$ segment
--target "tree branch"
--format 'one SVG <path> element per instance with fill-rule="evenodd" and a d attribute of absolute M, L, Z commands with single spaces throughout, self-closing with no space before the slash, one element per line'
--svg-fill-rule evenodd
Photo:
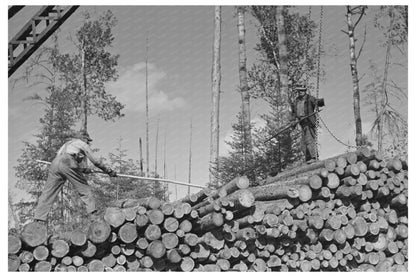
<path fill-rule="evenodd" d="M 357 55 L 357 58 L 356 59 L 358 60 L 362 52 L 363 48 L 364 44 L 365 46 L 366 38 L 366 27 L 365 25 L 364 31 L 364 35 L 362 44 Z"/>

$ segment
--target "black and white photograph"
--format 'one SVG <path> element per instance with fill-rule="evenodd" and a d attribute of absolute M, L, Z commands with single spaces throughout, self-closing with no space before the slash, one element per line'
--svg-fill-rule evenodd
<path fill-rule="evenodd" d="M 8 203 L 8 272 L 379 272 L 411 272 L 408 257 L 409 248 L 408 169 L 409 111 L 408 4 L 382 3 L 369 5 L 327 4 L 316 2 L 254 2 L 153 3 L 149 1 L 135 4 L 109 3 L 76 5 L 8 4 L 8 62 L 7 99 L 4 103 L 5 159 L 4 203 Z"/>

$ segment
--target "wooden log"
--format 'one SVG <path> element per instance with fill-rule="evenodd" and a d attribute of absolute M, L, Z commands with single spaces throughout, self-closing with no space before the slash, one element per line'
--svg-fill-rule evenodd
<path fill-rule="evenodd" d="M 408 228 L 407 226 L 403 224 L 399 224 L 396 228 L 395 230 L 398 238 L 403 239 L 409 238 L 408 237 Z"/>
<path fill-rule="evenodd" d="M 104 272 L 104 265 L 102 261 L 97 259 L 92 259 L 88 264 L 88 271 L 91 272 Z"/>
<path fill-rule="evenodd" d="M 10 255 L 16 254 L 19 252 L 22 246 L 22 243 L 19 237 L 15 235 L 10 235 L 9 233 L 8 238 L 8 254 L 12 254 Z"/>
<path fill-rule="evenodd" d="M 266 272 L 267 270 L 267 265 L 266 263 L 263 259 L 259 258 L 258 258 L 252 263 L 251 268 L 255 270 L 253 271 L 260 272 Z"/>
<path fill-rule="evenodd" d="M 191 247 L 192 247 L 197 245 L 199 241 L 199 237 L 195 234 L 191 233 L 187 233 L 184 238 L 184 242 Z"/>
<path fill-rule="evenodd" d="M 322 230 L 319 235 L 320 240 L 326 242 L 331 242 L 334 238 L 334 231 L 329 229 L 322 229 Z"/>
<path fill-rule="evenodd" d="M 147 240 L 151 241 L 158 240 L 161 236 L 161 228 L 160 230 L 159 226 L 151 224 L 152 225 L 148 225 L 145 231 L 145 236 Z"/>
<path fill-rule="evenodd" d="M 340 245 L 345 243 L 347 239 L 347 237 L 345 233 L 342 229 L 337 229 L 336 231 L 335 229 L 334 235 L 334 239 L 339 245 L 340 243 Z"/>
<path fill-rule="evenodd" d="M 47 230 L 46 225 L 42 224 L 38 222 L 33 222 L 26 224 L 23 228 L 21 235 L 21 239 L 23 243 L 30 247 L 35 247 L 45 243 L 47 239 Z"/>
<path fill-rule="evenodd" d="M 145 214 L 137 214 L 135 221 L 136 224 L 139 228 L 144 227 L 149 224 L 149 219 L 147 215 Z"/>
<path fill-rule="evenodd" d="M 175 206 L 174 212 L 173 214 L 175 218 L 180 219 L 184 217 L 185 213 L 185 212 L 182 205 L 179 205 Z"/>
<path fill-rule="evenodd" d="M 22 272 L 29 272 L 30 268 L 30 265 L 27 263 L 24 263 L 20 264 L 17 271 Z"/>
<path fill-rule="evenodd" d="M 80 230 L 73 230 L 70 235 L 70 239 L 71 245 L 77 246 L 80 247 L 86 244 L 87 240 L 87 234 L 84 232 Z"/>
<path fill-rule="evenodd" d="M 161 209 L 162 213 L 166 216 L 169 216 L 173 214 L 174 210 L 174 208 L 173 204 L 169 203 L 164 203 L 161 205 Z"/>
<path fill-rule="evenodd" d="M 164 215 L 162 211 L 154 209 L 155 210 L 149 210 L 147 213 L 148 218 L 151 224 L 158 225 L 162 223 L 163 223 L 164 219 Z"/>
<path fill-rule="evenodd" d="M 97 249 L 95 245 L 95 244 L 88 240 L 86 244 L 80 248 L 80 254 L 84 257 L 89 258 L 93 257 L 96 253 Z"/>
<path fill-rule="evenodd" d="M 125 221 L 125 215 L 122 210 L 121 208 L 114 207 L 110 207 L 106 209 L 104 216 L 104 220 L 110 225 L 115 228 L 117 228 L 121 226 Z"/>
<path fill-rule="evenodd" d="M 120 265 L 116 265 L 113 269 L 114 272 L 126 272 L 126 268 L 124 266 Z"/>
<path fill-rule="evenodd" d="M 368 226 L 366 221 L 363 217 L 359 216 L 356 217 L 356 218 L 351 221 L 353 228 L 354 226 L 355 235 L 359 237 L 362 237 L 366 235 L 368 231 Z"/>
<path fill-rule="evenodd" d="M 72 258 L 72 264 L 77 267 L 78 267 L 84 264 L 84 259 L 81 257 L 77 255 L 74 255 Z"/>
<path fill-rule="evenodd" d="M 322 182 L 323 184 L 321 177 L 319 175 L 315 174 L 316 175 L 312 175 L 309 180 L 309 185 L 311 188 L 316 190 L 322 187 Z M 325 175 L 327 176 L 326 177 L 330 174 L 329 173 Z"/>
<path fill-rule="evenodd" d="M 193 259 L 189 257 L 184 257 L 181 262 L 180 266 L 181 270 L 185 272 L 189 272 L 193 270 L 195 266 L 195 263 Z"/>
<path fill-rule="evenodd" d="M 156 259 L 160 259 L 161 258 L 165 255 L 166 251 L 166 248 L 163 242 L 158 240 L 153 240 L 149 245 L 146 251 L 146 254 L 151 257 Z"/>
<path fill-rule="evenodd" d="M 144 256 L 140 261 L 141 267 L 146 268 L 150 268 L 152 267 L 154 263 L 152 258 L 149 256 Z"/>
<path fill-rule="evenodd" d="M 117 264 L 122 265 L 124 265 L 125 264 L 127 260 L 125 255 L 122 254 L 118 256 L 117 255 L 116 260 Z"/>
<path fill-rule="evenodd" d="M 161 207 L 162 203 L 158 198 L 152 196 L 152 197 L 143 198 L 138 200 L 138 204 L 141 206 L 145 207 L 147 209 L 158 209 Z"/>
<path fill-rule="evenodd" d="M 273 183 L 263 186 L 256 187 L 252 187 L 248 189 L 253 193 L 255 200 L 273 200 L 285 198 L 298 198 L 302 201 L 308 201 L 312 195 L 312 191 L 309 187 L 305 185 L 299 186 L 292 184 L 284 184 L 284 185 L 280 182 L 276 182 L 278 183 Z"/>
<path fill-rule="evenodd" d="M 131 222 L 135 220 L 137 212 L 136 213 L 137 209 L 136 207 L 131 207 L 127 208 L 123 208 L 122 210 L 124 214 L 125 220 Z"/>
<path fill-rule="evenodd" d="M 68 256 L 66 256 L 62 258 L 61 263 L 67 266 L 70 266 L 72 263 L 72 257 Z"/>
<path fill-rule="evenodd" d="M 208 231 L 220 226 L 222 226 L 224 223 L 224 218 L 222 214 L 214 212 L 207 215 L 202 218 L 197 222 L 198 226 L 198 230 L 203 231 Z"/>
<path fill-rule="evenodd" d="M 51 255 L 57 258 L 62 258 L 69 253 L 69 245 L 65 240 L 57 239 L 52 244 L 52 246 Z"/>
<path fill-rule="evenodd" d="M 8 270 L 9 272 L 13 272 L 18 271 L 19 267 L 21 263 L 21 261 L 18 256 L 14 255 L 8 255 Z"/>
<path fill-rule="evenodd" d="M 172 217 L 168 217 L 164 219 L 163 225 L 164 229 L 168 232 L 175 232 L 179 227 L 179 222 L 176 218 Z"/>
<path fill-rule="evenodd" d="M 131 243 L 126 243 L 128 244 L 122 244 L 121 246 L 121 250 L 122 254 L 126 256 L 126 257 L 131 256 L 135 253 L 135 249 L 136 247 L 135 245 Z"/>
<path fill-rule="evenodd" d="M 42 245 L 38 246 L 33 250 L 33 257 L 38 261 L 42 261 L 46 260 L 49 255 L 49 250 L 46 246 Z"/>
<path fill-rule="evenodd" d="M 92 242 L 97 244 L 105 242 L 110 236 L 111 232 L 111 228 L 109 224 L 105 221 L 101 220 L 98 220 L 91 223 L 90 224 L 88 231 L 88 239 Z"/>
<path fill-rule="evenodd" d="M 347 165 L 347 161 L 346 157 L 341 157 L 343 156 L 339 157 L 336 160 L 336 166 L 340 168 L 345 168 Z"/>
<path fill-rule="evenodd" d="M 394 159 L 389 161 L 388 160 L 386 167 L 387 167 L 389 171 L 390 170 L 396 173 L 400 171 L 402 168 L 402 161 L 401 163 L 400 159 Z"/>
<path fill-rule="evenodd" d="M 345 168 L 340 167 L 336 167 L 334 171 L 335 174 L 339 176 L 343 176 L 345 172 Z"/>
<path fill-rule="evenodd" d="M 87 266 L 82 265 L 77 268 L 77 272 L 88 272 L 88 270 Z"/>
<path fill-rule="evenodd" d="M 34 271 L 39 272 L 48 272 L 52 271 L 52 266 L 50 262 L 48 261 L 40 261 L 36 263 L 34 267 Z"/>
<path fill-rule="evenodd" d="M 122 242 L 127 243 L 131 243 L 137 239 L 138 235 L 136 227 L 136 224 L 135 224 L 128 222 L 121 226 L 118 232 L 118 236 Z"/>
<path fill-rule="evenodd" d="M 182 257 L 178 250 L 174 249 L 169 249 L 166 254 L 167 258 L 170 263 L 175 263 L 173 264 L 179 263 L 182 259 Z"/>
<path fill-rule="evenodd" d="M 20 259 L 22 263 L 26 263 L 28 264 L 32 262 L 34 260 L 33 253 L 25 250 L 23 250 L 19 255 L 19 259 Z"/>
<path fill-rule="evenodd" d="M 344 177 L 346 177 L 353 176 L 358 177 L 361 172 L 359 166 L 356 164 L 350 164 L 345 168 Z"/>
<path fill-rule="evenodd" d="M 230 182 L 219 188 L 218 192 L 218 196 L 220 197 L 224 197 L 232 193 L 237 190 L 241 189 L 245 189 L 249 187 L 249 181 L 247 177 L 245 176 L 240 176 L 242 177 L 237 177 L 230 181 Z"/>
<path fill-rule="evenodd" d="M 237 231 L 235 235 L 236 235 L 236 239 L 240 240 L 242 239 L 247 241 L 256 237 L 256 233 L 254 229 L 251 227 L 247 227 L 242 229 L 241 229 Z"/>
<path fill-rule="evenodd" d="M 230 269 L 231 265 L 229 261 L 225 259 L 218 259 L 216 262 L 216 266 L 222 271 L 228 271 Z"/>
<path fill-rule="evenodd" d="M 165 233 L 163 234 L 162 235 L 162 242 L 164 245 L 166 249 L 172 249 L 178 246 L 179 242 L 179 239 L 177 235 L 173 233 Z"/>

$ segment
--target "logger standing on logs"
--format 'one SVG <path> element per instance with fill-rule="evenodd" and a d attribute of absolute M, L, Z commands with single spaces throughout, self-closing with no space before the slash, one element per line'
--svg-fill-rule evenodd
<path fill-rule="evenodd" d="M 93 219 L 98 218 L 95 201 L 93 197 L 92 190 L 83 174 L 84 173 L 90 173 L 92 170 L 87 167 L 86 157 L 97 167 L 112 177 L 116 177 L 117 173 L 102 163 L 93 153 L 89 145 L 92 140 L 86 131 L 81 131 L 76 134 L 74 138 L 64 144 L 58 151 L 56 156 L 50 166 L 47 180 L 45 188 L 40 197 L 35 212 L 35 221 L 44 223 L 55 199 L 67 179 L 71 182 L 80 195 L 82 201 L 85 203 L 87 211 Z"/>
<path fill-rule="evenodd" d="M 295 118 L 300 125 L 302 132 L 301 145 L 301 149 L 304 154 L 306 163 L 311 163 L 317 160 L 316 145 L 316 129 L 317 121 L 315 111 L 316 108 L 324 106 L 324 98 L 316 98 L 306 93 L 307 89 L 305 85 L 299 85 L 294 88 L 297 92 L 297 97 L 294 104 L 292 104 L 292 116 L 295 121 Z"/>

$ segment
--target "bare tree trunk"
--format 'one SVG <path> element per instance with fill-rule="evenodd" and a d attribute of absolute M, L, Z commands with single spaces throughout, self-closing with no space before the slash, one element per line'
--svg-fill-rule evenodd
<path fill-rule="evenodd" d="M 211 103 L 212 107 L 211 114 L 211 129 L 210 150 L 209 181 L 211 185 L 218 187 L 218 181 L 215 177 L 215 173 L 218 168 L 219 140 L 219 120 L 220 86 L 221 81 L 220 56 L 221 30 L 221 6 L 215 6 L 214 34 L 213 52 L 212 75 L 212 94 Z"/>
<path fill-rule="evenodd" d="M 158 175 L 158 166 L 157 168 L 158 164 L 157 158 L 158 154 L 158 144 L 159 128 L 159 119 L 158 117 L 157 126 L 156 134 L 155 149 L 155 176 Z"/>
<path fill-rule="evenodd" d="M 381 109 L 377 115 L 380 119 L 378 126 L 378 151 L 383 152 L 383 145 L 384 123 L 384 118 L 383 120 L 385 108 L 388 102 L 387 91 L 387 87 L 388 73 L 390 62 L 390 56 L 392 41 L 392 31 L 394 20 L 394 15 L 393 11 L 394 7 L 390 6 L 389 9 L 389 19 L 390 17 L 388 36 L 386 50 L 385 62 L 383 78 L 382 83 L 382 90 L 383 100 L 384 100 L 382 104 Z"/>
<path fill-rule="evenodd" d="M 278 40 L 279 44 L 278 51 L 279 62 L 280 66 L 279 71 L 280 81 L 279 79 L 280 86 L 279 84 L 280 90 L 280 98 L 283 110 L 287 111 L 287 113 L 283 114 L 283 123 L 289 121 L 290 117 L 289 91 L 288 84 L 288 65 L 287 63 L 288 59 L 287 42 L 285 28 L 285 22 L 283 13 L 285 8 L 282 6 L 277 6 L 276 16 Z"/>
<path fill-rule="evenodd" d="M 192 128 L 193 128 L 192 123 L 192 119 L 191 117 L 190 128 L 190 134 L 189 151 L 189 156 L 188 173 L 188 183 L 191 183 L 191 178 L 192 160 Z M 190 188 L 188 185 L 188 195 L 190 195 Z"/>
<path fill-rule="evenodd" d="M 88 98 L 87 91 L 87 83 L 85 69 L 85 55 L 84 42 L 83 42 L 81 48 L 82 53 L 81 54 L 81 67 L 82 87 L 81 108 L 81 130 L 87 131 L 87 109 L 88 101 L 87 96 Z"/>
<path fill-rule="evenodd" d="M 142 174 L 143 170 L 143 162 L 142 147 L 142 141 L 140 136 L 139 141 L 139 149 L 140 157 L 139 155 L 140 161 L 139 159 L 140 166 L 140 170 Z"/>
<path fill-rule="evenodd" d="M 360 147 L 363 143 L 362 132 L 362 125 L 360 111 L 360 101 L 359 82 L 357 66 L 357 61 L 358 59 L 356 55 L 355 42 L 355 29 L 360 19 L 354 23 L 352 19 L 353 14 L 353 10 L 351 6 L 347 6 L 347 20 L 349 41 L 350 59 L 350 65 L 352 77 L 353 87 L 353 106 L 355 122 L 356 130 L 356 145 Z M 361 12 L 364 13 L 364 11 L 362 8 Z M 363 16 L 361 14 L 360 18 Z"/>
<path fill-rule="evenodd" d="M 243 126 L 244 146 L 248 148 L 244 150 L 243 156 L 251 155 L 252 142 L 251 144 L 250 107 L 250 96 L 248 92 L 247 74 L 246 59 L 245 34 L 245 7 L 241 6 L 237 6 L 237 17 L 238 21 L 237 25 L 238 31 L 239 57 L 239 68 L 240 88 L 240 92 L 242 100 L 241 112 L 242 114 Z"/>
<path fill-rule="evenodd" d="M 146 176 L 149 177 L 149 110 L 148 103 L 149 99 L 148 94 L 148 37 L 146 33 L 146 52 L 145 71 L 145 82 L 146 102 Z"/>

